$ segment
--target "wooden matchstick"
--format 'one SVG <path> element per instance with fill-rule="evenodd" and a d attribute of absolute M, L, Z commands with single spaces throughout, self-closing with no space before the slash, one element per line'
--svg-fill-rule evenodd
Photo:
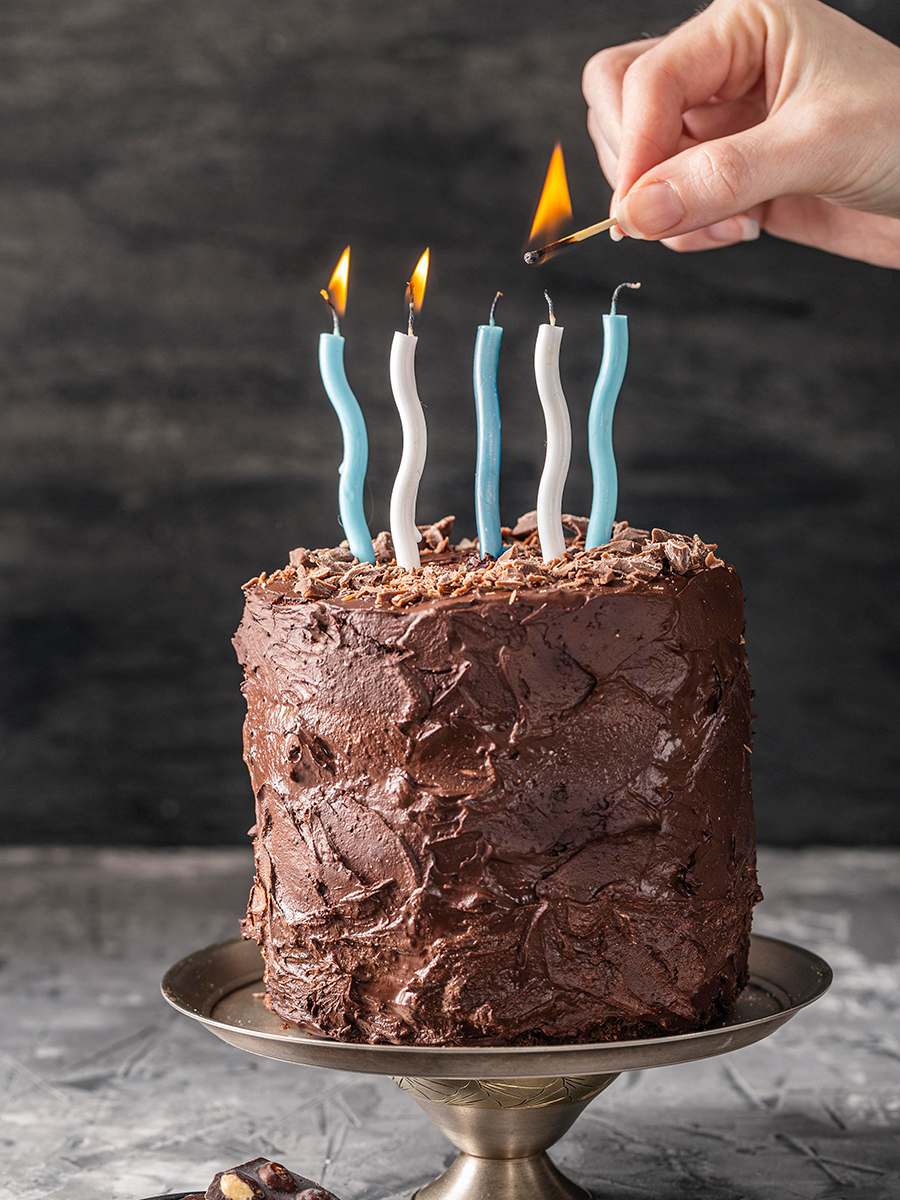
<path fill-rule="evenodd" d="M 524 254 L 524 261 L 529 265 L 537 265 L 547 256 L 602 232 L 617 224 L 615 216 L 575 232 L 568 236 L 543 247 L 532 250 Z"/>

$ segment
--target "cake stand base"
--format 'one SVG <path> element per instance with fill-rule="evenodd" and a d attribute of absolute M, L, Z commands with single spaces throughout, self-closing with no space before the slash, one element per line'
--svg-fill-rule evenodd
<path fill-rule="evenodd" d="M 590 1101 L 617 1078 L 617 1073 L 597 1076 L 502 1080 L 453 1080 L 395 1077 L 394 1082 L 418 1103 L 432 1121 L 462 1153 L 443 1175 L 417 1191 L 415 1200 L 528 1200 L 537 1196 L 546 1200 L 589 1200 L 589 1193 L 563 1175 L 544 1152 L 566 1132 Z"/>
<path fill-rule="evenodd" d="M 430 1047 L 357 1044 L 313 1036 L 284 1025 L 261 1001 L 263 965 L 256 945 L 236 938 L 197 952 L 171 967 L 163 981 L 163 995 L 174 1007 L 232 1045 L 255 1054 L 304 1065 L 391 1076 L 461 1152 L 448 1171 L 416 1192 L 416 1200 L 589 1200 L 590 1193 L 565 1177 L 545 1153 L 571 1126 L 588 1104 L 624 1071 L 686 1062 L 729 1052 L 765 1038 L 826 991 L 832 979 L 829 966 L 809 951 L 773 939 L 755 936 L 751 939 L 750 980 L 731 1015 L 701 1031 L 643 1040 L 587 1044 L 500 1047 L 477 1045 Z"/>
<path fill-rule="evenodd" d="M 591 1193 L 564 1176 L 545 1153 L 529 1157 L 500 1160 L 479 1158 L 462 1152 L 445 1173 L 416 1192 L 412 1200 L 591 1200 Z"/>

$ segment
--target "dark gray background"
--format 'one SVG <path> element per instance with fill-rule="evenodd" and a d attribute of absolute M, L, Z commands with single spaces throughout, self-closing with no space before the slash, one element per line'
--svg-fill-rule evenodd
<path fill-rule="evenodd" d="M 679 0 L 624 2 L 289 0 L 7 0 L 0 12 L 0 447 L 0 706 L 3 827 L 11 840 L 137 843 L 242 841 L 253 803 L 240 755 L 241 679 L 228 641 L 240 617 L 242 581 L 283 564 L 292 546 L 335 543 L 339 429 L 318 382 L 315 341 L 328 322 L 318 293 L 346 241 L 354 248 L 346 359 L 370 426 L 373 529 L 383 528 L 400 445 L 386 369 L 391 333 L 402 321 L 403 283 L 423 246 L 432 246 L 432 275 L 419 329 L 419 379 L 432 447 L 421 490 L 420 520 L 456 512 L 461 533 L 473 533 L 474 418 L 470 380 L 472 339 L 496 289 L 503 289 L 504 519 L 533 507 L 544 433 L 530 362 L 546 284 L 566 328 L 562 368 L 577 435 L 566 508 L 586 512 L 591 492 L 583 430 L 611 286 L 638 277 L 644 290 L 627 295 L 633 352 L 616 419 L 621 516 L 713 539 L 744 576 L 759 720 L 755 772 L 760 837 L 773 842 L 898 840 L 897 785 L 897 317 L 900 276 L 768 239 L 696 257 L 600 238 L 535 274 L 518 259 L 554 140 L 563 141 L 577 218 L 584 224 L 604 216 L 608 194 L 585 132 L 580 68 L 598 47 L 676 25 L 695 5 Z M 841 8 L 899 41 L 900 10 L 888 0 L 847 0 Z"/>

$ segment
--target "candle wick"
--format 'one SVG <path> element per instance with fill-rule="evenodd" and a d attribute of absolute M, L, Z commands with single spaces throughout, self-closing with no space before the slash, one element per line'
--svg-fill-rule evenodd
<path fill-rule="evenodd" d="M 547 290 L 545 290 L 544 295 L 548 305 L 549 315 L 549 321 L 551 326 L 556 326 L 556 320 L 553 302 Z"/>
<path fill-rule="evenodd" d="M 495 311 L 499 300 L 503 294 L 502 292 L 498 291 L 495 296 L 491 306 L 490 315 L 490 320 L 489 322 L 491 326 L 495 325 Z"/>
<path fill-rule="evenodd" d="M 621 290 L 625 288 L 634 289 L 638 289 L 642 286 L 640 282 L 627 282 L 618 285 L 614 291 L 611 302 L 610 315 L 616 315 L 616 305 L 618 296 Z"/>
<path fill-rule="evenodd" d="M 325 289 L 321 289 L 320 294 L 325 300 L 331 312 L 333 323 L 333 334 L 339 336 L 340 334 L 339 317 L 335 306 L 332 301 L 329 292 Z"/>
<path fill-rule="evenodd" d="M 413 337 L 413 329 L 415 310 L 415 296 L 411 280 L 407 285 L 408 315 L 408 335 Z"/>

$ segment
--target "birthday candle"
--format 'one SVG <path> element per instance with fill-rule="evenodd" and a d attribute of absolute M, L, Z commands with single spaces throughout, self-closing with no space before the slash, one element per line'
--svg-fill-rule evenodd
<path fill-rule="evenodd" d="M 390 525 L 397 565 L 408 569 L 420 567 L 419 542 L 422 538 L 415 521 L 416 503 L 419 483 L 426 459 L 427 432 L 423 413 L 417 390 L 414 364 L 417 339 L 413 332 L 413 318 L 421 306 L 428 270 L 429 252 L 426 248 L 419 261 L 407 289 L 409 319 L 407 333 L 395 332 L 391 350 L 390 377 L 395 402 L 400 416 L 403 439 L 401 461 L 392 491 L 390 507 Z"/>
<path fill-rule="evenodd" d="M 559 375 L 559 349 L 564 330 L 556 324 L 552 301 L 545 290 L 550 316 L 549 324 L 540 325 L 535 347 L 535 373 L 538 390 L 545 417 L 547 438 L 545 462 L 539 486 L 537 501 L 537 523 L 543 561 L 548 562 L 561 557 L 565 552 L 565 539 L 561 520 L 563 491 L 571 455 L 571 428 L 569 414 Z"/>
<path fill-rule="evenodd" d="M 499 506 L 499 484 L 501 441 L 501 425 L 497 378 L 500 348 L 503 329 L 495 323 L 494 315 L 497 302 L 502 294 L 498 291 L 492 304 L 489 325 L 478 325 L 473 364 L 473 376 L 477 421 L 477 450 L 475 484 L 476 521 L 480 554 L 496 558 L 503 552 Z"/>
<path fill-rule="evenodd" d="M 328 397 L 337 414 L 342 429 L 344 452 L 340 468 L 339 497 L 340 518 L 352 552 L 358 560 L 374 563 L 375 558 L 372 541 L 364 513 L 363 491 L 368 455 L 367 433 L 364 418 L 357 400 L 348 383 L 344 365 L 345 340 L 340 333 L 339 318 L 345 313 L 350 252 L 349 245 L 342 254 L 328 287 L 321 292 L 332 311 L 333 333 L 321 333 L 319 341 L 319 364 L 321 377 Z"/>
<path fill-rule="evenodd" d="M 616 313 L 616 300 L 622 288 L 640 288 L 640 283 L 623 283 L 615 289 L 609 314 L 603 316 L 604 342 L 601 366 L 592 397 L 588 420 L 589 455 L 593 474 L 593 492 L 591 512 L 586 538 L 586 549 L 604 545 L 609 541 L 616 512 L 618 488 L 617 473 L 612 440 L 612 425 L 614 409 L 626 369 L 628 350 L 628 317 Z"/>

